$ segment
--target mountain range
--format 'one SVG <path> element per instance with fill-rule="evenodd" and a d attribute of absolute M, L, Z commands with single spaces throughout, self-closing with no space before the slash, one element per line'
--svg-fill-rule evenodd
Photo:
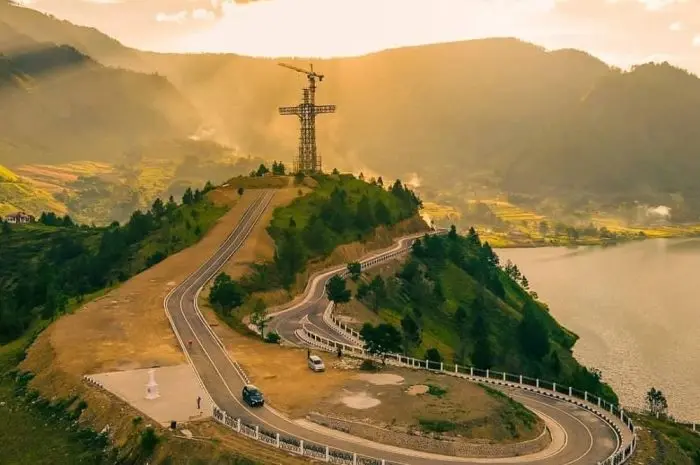
<path fill-rule="evenodd" d="M 563 199 L 573 205 L 593 202 L 613 208 L 617 203 L 635 201 L 679 206 L 687 220 L 700 218 L 700 192 L 694 181 L 700 171 L 700 133 L 693 126 L 700 113 L 700 78 L 668 64 L 645 64 L 624 72 L 588 54 L 574 50 L 550 50 L 514 39 L 486 39 L 390 50 L 360 57 L 314 60 L 315 69 L 327 76 L 319 87 L 316 102 L 337 104 L 337 114 L 320 116 L 317 126 L 320 149 L 325 166 L 415 180 L 426 196 L 459 201 L 479 191 L 507 192 L 524 199 Z M 102 110 L 122 105 L 124 115 L 156 115 L 122 122 L 104 136 L 91 116 L 87 139 L 97 133 L 119 152 L 122 141 L 160 135 L 197 133 L 216 142 L 264 158 L 291 161 L 298 140 L 296 118 L 279 117 L 277 107 L 298 104 L 305 77 L 276 66 L 278 60 L 307 68 L 308 61 L 207 54 L 195 55 L 159 54 L 133 50 L 91 28 L 79 27 L 32 10 L 0 3 L 0 18 L 17 33 L 38 42 L 71 46 L 74 52 L 58 45 L 53 54 L 64 53 L 64 59 L 80 60 L 80 72 L 114 76 L 114 85 L 125 93 L 115 101 L 99 102 Z M 56 153 L 45 152 L 41 161 L 48 163 L 67 157 L 67 128 L 82 126 L 77 118 L 68 123 L 57 118 Z M 7 153 L 0 151 L 0 162 L 13 166 Z M 32 131 L 30 124 L 16 131 Z"/>

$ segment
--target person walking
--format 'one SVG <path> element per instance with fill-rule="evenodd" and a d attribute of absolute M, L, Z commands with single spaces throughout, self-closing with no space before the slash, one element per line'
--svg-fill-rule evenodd
<path fill-rule="evenodd" d="M 199 395 L 197 398 L 197 409 L 200 410 L 201 410 L 201 398 Z"/>
<path fill-rule="evenodd" d="M 307 359 L 310 359 L 311 353 L 310 349 L 308 347 L 307 349 Z"/>
<path fill-rule="evenodd" d="M 337 356 L 339 359 L 342 358 L 342 346 L 338 346 L 337 352 Z"/>
<path fill-rule="evenodd" d="M 189 340 L 188 341 L 188 347 L 191 351 L 192 348 L 192 345 L 193 341 L 191 339 Z"/>

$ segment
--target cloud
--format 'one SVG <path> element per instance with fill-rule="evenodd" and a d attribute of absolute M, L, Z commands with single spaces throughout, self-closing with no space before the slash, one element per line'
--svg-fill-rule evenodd
<path fill-rule="evenodd" d="M 693 46 L 698 47 L 700 47 L 700 34 L 699 34 L 695 36 L 692 41 Z"/>
<path fill-rule="evenodd" d="M 669 29 L 672 31 L 680 31 L 683 29 L 683 25 L 682 23 L 677 21 L 677 22 L 670 24 Z"/>
<path fill-rule="evenodd" d="M 157 22 L 166 22 L 183 23 L 187 19 L 189 14 L 187 10 L 183 10 L 175 13 L 165 13 L 161 12 L 157 13 L 155 18 Z"/>
<path fill-rule="evenodd" d="M 202 8 L 198 8 L 193 10 L 191 15 L 192 19 L 197 20 L 212 20 L 216 19 L 216 13 L 210 10 Z"/>

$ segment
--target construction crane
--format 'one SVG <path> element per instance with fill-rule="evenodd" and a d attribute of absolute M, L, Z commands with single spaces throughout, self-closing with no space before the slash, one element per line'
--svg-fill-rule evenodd
<path fill-rule="evenodd" d="M 317 153 L 315 126 L 315 118 L 317 114 L 330 113 L 334 113 L 336 109 L 335 105 L 315 105 L 316 79 L 320 82 L 323 82 L 324 75 L 314 72 L 312 64 L 309 71 L 284 63 L 278 65 L 306 75 L 309 82 L 308 88 L 303 88 L 302 103 L 294 107 L 280 107 L 279 111 L 281 115 L 294 115 L 299 117 L 301 125 L 298 154 L 294 162 L 294 172 L 312 173 L 321 171 L 321 160 Z"/>

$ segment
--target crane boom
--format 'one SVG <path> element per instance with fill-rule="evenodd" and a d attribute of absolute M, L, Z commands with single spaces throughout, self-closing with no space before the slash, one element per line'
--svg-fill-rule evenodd
<path fill-rule="evenodd" d="M 284 63 L 278 63 L 278 65 L 298 72 L 305 74 L 311 78 L 318 78 L 320 82 L 321 81 L 323 80 L 324 76 L 316 73 L 313 71 L 313 65 L 311 65 L 311 70 L 306 70 Z"/>

